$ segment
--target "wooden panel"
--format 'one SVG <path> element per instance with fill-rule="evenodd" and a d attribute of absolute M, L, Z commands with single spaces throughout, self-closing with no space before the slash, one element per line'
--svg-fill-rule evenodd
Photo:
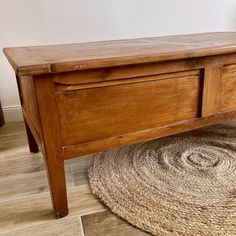
<path fill-rule="evenodd" d="M 220 100 L 221 83 L 222 75 L 222 67 L 209 67 L 205 69 L 204 80 L 203 93 L 202 112 L 202 117 L 204 117 L 216 114 L 219 112 Z"/>
<path fill-rule="evenodd" d="M 35 153 L 38 152 L 38 145 L 42 146 L 42 142 L 43 138 L 42 139 L 41 124 L 40 117 L 38 107 L 38 103 L 35 90 L 34 81 L 32 76 L 16 76 L 18 87 L 21 104 L 22 108 L 23 116 L 25 121 L 25 125 L 27 134 L 29 147 L 30 151 Z"/>
<path fill-rule="evenodd" d="M 99 42 L 48 46 L 5 48 L 4 52 L 6 56 L 18 75 L 31 75 L 73 71 L 80 70 L 118 66 L 125 65 L 146 63 L 180 59 L 189 58 L 210 56 L 236 52 L 236 33 L 232 32 L 226 32 L 224 33 L 210 33 L 187 35 L 172 36 L 145 38 Z"/>
<path fill-rule="evenodd" d="M 226 76 L 230 76 L 230 74 L 235 73 L 236 73 L 236 64 L 231 64 L 233 65 L 227 65 L 223 67 L 223 74 Z"/>
<path fill-rule="evenodd" d="M 119 147 L 125 145 L 130 144 L 147 141 L 153 139 L 167 136 L 177 134 L 206 126 L 215 124 L 222 121 L 231 120 L 236 118 L 236 111 L 228 111 L 230 112 L 219 113 L 213 116 L 209 116 L 202 118 L 198 118 L 160 127 L 152 128 L 134 132 L 116 136 L 110 138 L 98 140 L 90 142 L 83 143 L 75 145 L 65 146 L 63 148 L 63 154 L 65 159 L 69 159 L 69 158 L 81 156 L 86 154 L 93 153 L 110 149 L 115 147 Z"/>
<path fill-rule="evenodd" d="M 200 76 L 200 71 L 198 70 L 192 70 L 194 71 L 189 71 L 179 72 L 168 74 L 154 75 L 150 76 L 136 77 L 131 79 L 129 78 L 127 79 L 107 80 L 100 82 L 88 83 L 80 84 L 82 83 L 75 84 L 77 83 L 72 84 L 68 84 L 68 82 L 64 83 L 55 83 L 55 89 L 57 92 L 64 91 L 70 91 L 83 89 L 94 88 L 104 87 L 111 86 L 128 84 L 144 82 L 150 81 L 154 81 L 166 79 L 173 78 L 185 77 Z"/>
<path fill-rule="evenodd" d="M 197 117 L 199 113 L 201 82 L 200 75 L 189 76 L 176 78 L 171 78 L 171 74 L 169 79 L 121 85 L 87 89 L 76 91 L 65 92 L 56 94 L 61 127 L 62 145 L 69 145 L 107 138 L 153 127 L 161 126 Z"/>
<path fill-rule="evenodd" d="M 32 120 L 28 114 L 28 113 L 25 112 L 24 108 L 22 108 L 22 111 L 25 122 L 25 127 L 27 126 L 29 127 L 32 134 L 34 138 L 38 145 L 40 145 L 40 147 L 41 149 L 43 144 L 42 141 L 43 143 L 42 139 L 43 140 L 41 131 L 41 129 L 39 133 L 37 129 L 36 130 L 34 125 L 33 125 L 31 120 Z M 30 149 L 30 137 L 28 137 L 28 141 L 29 147 Z"/>
<path fill-rule="evenodd" d="M 36 97 L 34 83 L 32 76 L 21 76 L 23 77 L 18 77 L 18 81 L 20 88 L 20 94 L 22 106 L 24 110 L 27 114 L 30 121 L 34 127 L 35 131 L 36 129 L 39 134 L 40 132 L 40 119 L 39 115 L 37 99 Z"/>
<path fill-rule="evenodd" d="M 224 73 L 222 79 L 221 100 L 220 103 L 220 111 L 236 110 L 236 65 L 227 65 L 229 66 L 225 66 L 223 70 Z"/>
<path fill-rule="evenodd" d="M 180 72 L 198 69 L 222 66 L 226 64 L 236 63 L 236 54 L 227 54 L 229 55 L 212 56 L 200 58 L 196 58 L 162 62 L 141 64 L 135 65 L 122 66 L 109 68 L 91 69 L 92 70 L 77 71 L 65 73 L 58 73 L 52 74 L 53 79 L 55 84 L 68 85 L 75 85 L 89 83 L 104 82 L 112 80 L 118 80 L 123 79 L 140 77 L 154 75 L 158 75 L 167 73 Z"/>

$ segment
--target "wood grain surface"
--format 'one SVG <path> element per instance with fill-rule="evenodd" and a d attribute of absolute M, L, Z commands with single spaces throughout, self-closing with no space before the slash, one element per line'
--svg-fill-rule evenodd
<path fill-rule="evenodd" d="M 219 108 L 220 104 L 220 95 L 221 87 L 222 71 L 222 67 L 220 66 L 212 66 L 214 67 L 209 67 L 205 68 L 204 82 L 203 87 L 203 92 L 202 111 L 202 117 L 205 117 L 217 114 L 220 110 Z"/>
<path fill-rule="evenodd" d="M 46 78 L 42 78 L 35 80 L 35 87 L 36 91 L 37 101 L 39 101 L 38 106 L 40 115 L 43 138 L 42 152 L 43 152 L 47 169 L 49 185 L 50 185 L 51 195 L 55 216 L 57 218 L 65 217 L 68 213 L 67 195 L 65 174 L 64 165 L 64 161 L 61 148 L 60 129 L 59 124 L 57 119 L 56 106 L 53 89 L 53 81 L 48 77 Z"/>
<path fill-rule="evenodd" d="M 147 236 L 151 234 L 149 234 L 144 232 L 132 226 L 123 220 L 117 217 L 113 214 L 108 211 L 103 211 L 97 213 L 81 216 L 84 229 L 84 236 L 102 236 L 106 235 L 113 236 Z"/>
<path fill-rule="evenodd" d="M 102 139 L 120 135 L 136 131 L 169 124 L 185 120 L 189 120 L 197 117 L 199 109 L 200 83 L 200 77 L 197 75 L 174 78 L 173 79 L 170 74 L 169 79 L 123 85 L 110 86 L 79 91 L 72 93 L 61 93 L 57 94 L 57 101 L 61 127 L 62 142 L 64 146 Z"/>
<path fill-rule="evenodd" d="M 97 42 L 73 44 L 46 46 L 25 47 L 5 48 L 4 52 L 12 66 L 18 75 L 28 75 L 50 73 L 89 69 L 94 68 L 108 67 L 144 63 L 198 57 L 223 54 L 236 52 L 236 33 L 232 32 L 225 32 L 223 33 L 209 33 L 186 35 L 170 36 L 146 38 L 121 40 Z"/>
<path fill-rule="evenodd" d="M 234 110 L 236 107 L 236 66 L 234 63 L 233 65 L 229 65 L 224 67 L 224 73 L 222 77 L 221 85 L 222 87 L 220 95 L 221 99 L 220 104 L 220 111 L 225 111 Z"/>

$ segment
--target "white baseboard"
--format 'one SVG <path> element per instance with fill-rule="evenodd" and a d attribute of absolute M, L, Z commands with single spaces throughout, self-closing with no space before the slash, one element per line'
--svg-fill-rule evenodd
<path fill-rule="evenodd" d="M 4 107 L 2 108 L 5 120 L 5 122 L 22 121 L 23 121 L 23 118 L 21 108 L 20 106 L 11 106 L 7 107 Z"/>

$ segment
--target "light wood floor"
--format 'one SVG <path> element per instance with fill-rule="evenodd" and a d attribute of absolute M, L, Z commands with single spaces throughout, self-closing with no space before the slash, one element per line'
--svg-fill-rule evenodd
<path fill-rule="evenodd" d="M 68 193 L 68 197 L 70 214 L 66 217 L 56 221 L 53 216 L 47 180 L 43 160 L 41 153 L 31 154 L 28 149 L 23 123 L 19 122 L 17 123 L 9 123 L 0 129 L 0 235 L 7 236 L 26 236 L 30 235 L 37 236 L 55 235 L 72 236 L 72 235 L 83 236 L 143 236 L 147 234 L 131 226 L 122 220 L 110 213 L 91 193 L 88 182 L 87 173 L 87 168 L 89 164 L 90 156 L 80 158 L 72 159 L 66 162 L 66 172 Z"/>

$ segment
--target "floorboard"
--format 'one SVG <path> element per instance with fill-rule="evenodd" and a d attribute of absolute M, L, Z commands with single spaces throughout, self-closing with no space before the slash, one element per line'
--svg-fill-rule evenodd
<path fill-rule="evenodd" d="M 84 229 L 86 232 L 85 236 L 102 236 L 106 235 L 133 236 L 143 236 L 147 234 L 133 227 L 114 215 L 108 212 L 105 208 L 92 194 L 88 182 L 87 171 L 91 157 L 90 155 L 65 161 L 69 208 L 70 214 L 66 217 L 59 220 L 55 220 L 53 214 L 44 163 L 41 153 L 33 154 L 29 152 L 24 125 L 22 122 L 5 123 L 7 124 L 0 128 L 0 210 L 0 236 L 45 236 L 49 235 L 78 236 L 84 236 Z M 95 224 L 93 221 L 100 220 Z M 94 235 L 90 232 L 97 232 Z"/>

